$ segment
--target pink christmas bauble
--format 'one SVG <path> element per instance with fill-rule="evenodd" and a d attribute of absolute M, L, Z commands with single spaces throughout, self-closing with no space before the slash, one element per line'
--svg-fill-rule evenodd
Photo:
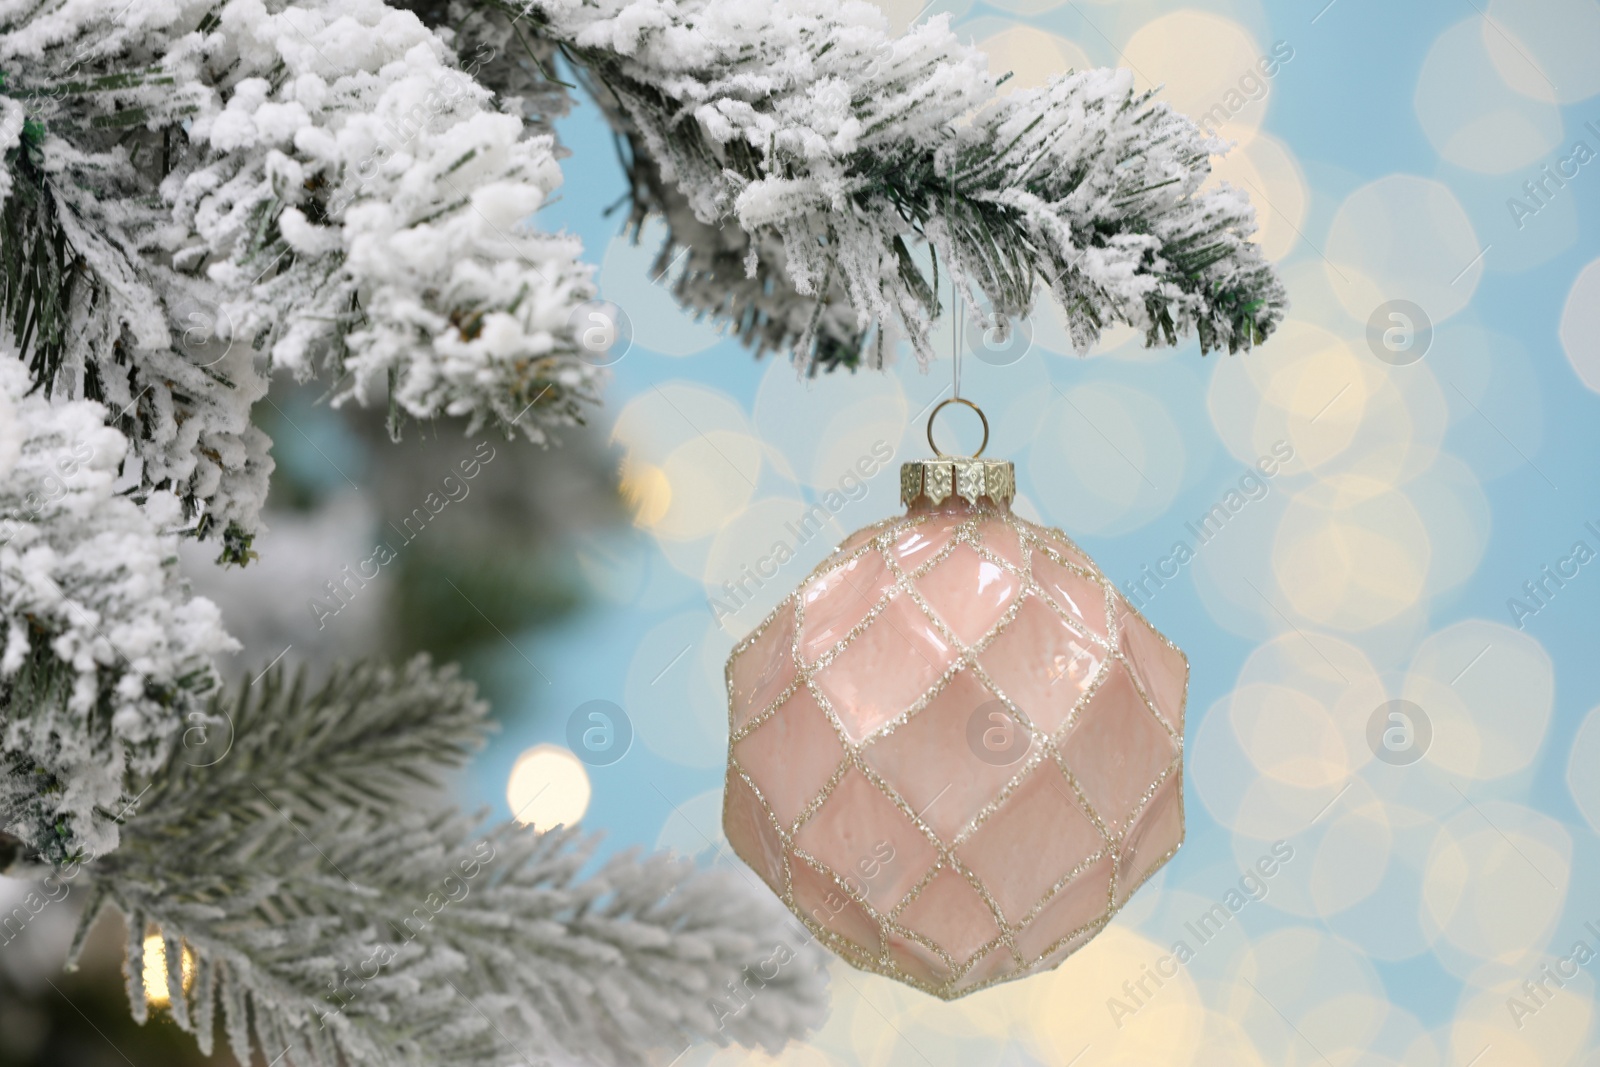
<path fill-rule="evenodd" d="M 723 825 L 733 848 L 822 942 L 853 964 L 947 998 L 1055 966 L 1097 933 L 1137 888 L 1172 856 L 1184 838 L 1180 756 L 1188 661 L 1124 600 L 1089 557 L 1062 533 L 1011 514 L 1012 465 L 992 460 L 945 460 L 907 464 L 901 473 L 907 514 L 854 533 L 734 651 L 729 661 L 730 747 Z"/>

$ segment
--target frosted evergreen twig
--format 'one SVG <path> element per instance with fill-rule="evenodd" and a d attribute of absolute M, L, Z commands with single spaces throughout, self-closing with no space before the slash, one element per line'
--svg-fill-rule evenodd
<path fill-rule="evenodd" d="M 217 1015 L 236 1057 L 247 1063 L 251 1049 L 301 1064 L 509 1064 L 532 1054 L 565 1062 L 637 1064 L 649 1050 L 707 1040 L 777 1046 L 820 1022 L 825 987 L 817 951 L 775 903 L 725 871 L 697 871 L 688 860 L 620 854 L 586 874 L 595 841 L 562 829 L 542 834 L 511 824 L 488 828 L 453 811 L 429 815 L 405 808 L 406 794 L 464 760 L 482 738 L 484 707 L 456 673 L 416 660 L 399 672 L 366 665 L 343 669 L 316 689 L 275 669 L 235 700 L 213 700 L 211 714 L 234 725 L 230 754 L 212 767 L 193 767 L 178 757 L 154 777 L 116 852 L 86 869 L 90 882 L 132 922 L 128 972 L 140 976 L 145 929 L 164 934 L 169 974 L 179 975 L 184 948 L 195 956 L 195 985 L 173 1020 L 210 1048 L 209 1020 Z M 738 1013 L 725 1008 L 730 990 L 753 982 L 760 992 Z M 129 978 L 137 1013 L 141 982 Z"/>

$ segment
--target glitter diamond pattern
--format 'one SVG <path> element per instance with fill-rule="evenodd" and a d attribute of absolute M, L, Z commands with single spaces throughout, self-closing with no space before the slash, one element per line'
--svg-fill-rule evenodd
<path fill-rule="evenodd" d="M 724 822 L 730 844 L 822 941 L 857 967 L 890 976 L 946 999 L 1055 966 L 1098 932 L 1139 885 L 1172 856 L 1182 841 L 1181 740 L 1187 659 L 1121 598 L 1088 557 L 1061 532 L 1037 526 L 986 500 L 975 506 L 956 495 L 850 536 L 729 658 L 731 742 Z M 1013 728 L 1000 751 L 988 746 L 992 721 Z"/>

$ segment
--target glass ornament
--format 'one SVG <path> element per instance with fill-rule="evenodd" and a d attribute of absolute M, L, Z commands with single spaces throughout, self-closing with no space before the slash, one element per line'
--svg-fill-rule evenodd
<path fill-rule="evenodd" d="M 1092 560 L 1063 533 L 1011 513 L 1015 474 L 1009 461 L 941 457 L 902 465 L 903 514 L 852 534 L 733 651 L 727 666 L 731 729 L 723 824 L 731 846 L 820 940 L 849 962 L 947 999 L 1053 967 L 1099 932 L 1135 890 L 1175 853 L 1183 838 L 1181 743 L 1188 668 L 1186 657 L 1121 597 Z"/>

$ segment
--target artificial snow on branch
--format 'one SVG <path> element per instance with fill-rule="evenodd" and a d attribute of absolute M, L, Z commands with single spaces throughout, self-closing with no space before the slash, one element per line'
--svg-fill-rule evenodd
<path fill-rule="evenodd" d="M 15 355 L 0 353 L 0 826 L 19 835 L 32 852 L 53 863 L 109 851 L 117 844 L 117 824 L 128 803 L 127 776 L 151 774 L 164 763 L 173 738 L 217 683 L 212 657 L 235 648 L 213 603 L 190 596 L 177 568 L 175 534 L 182 510 L 172 493 L 153 492 L 142 507 L 118 492 L 118 472 L 128 453 L 127 441 L 110 425 L 104 405 L 90 401 L 52 401 L 31 390 L 28 370 Z"/>
<path fill-rule="evenodd" d="M 7 97 L 0 121 L 7 169 L 1 314 L 43 388 L 107 401 L 136 450 L 145 489 L 170 488 L 206 531 L 231 532 L 229 558 L 241 562 L 265 495 L 268 441 L 249 424 L 249 409 L 266 391 L 266 371 L 280 366 L 303 378 L 325 368 L 335 399 L 388 397 L 393 417 L 467 416 L 473 429 L 488 421 L 543 441 L 548 427 L 575 422 L 596 391 L 597 371 L 581 359 L 570 316 L 593 292 L 577 240 L 538 232 L 528 222 L 561 181 L 550 136 L 526 133 L 521 114 L 504 114 L 444 41 L 414 16 L 375 0 L 240 0 L 128 5 L 121 0 L 0 0 L 0 65 Z"/>
<path fill-rule="evenodd" d="M 1148 93 L 1135 92 L 1130 72 L 1098 70 L 1058 76 L 1044 86 L 997 101 L 984 55 L 958 41 L 943 14 L 891 38 L 879 9 L 860 0 L 784 0 L 756 5 L 739 0 L 480 0 L 537 28 L 598 86 L 640 163 L 632 167 L 636 208 L 662 213 L 691 257 L 677 292 L 691 307 L 728 322 L 749 342 L 763 348 L 780 335 L 802 362 L 854 362 L 871 331 L 880 358 L 884 326 L 897 323 L 922 359 L 931 359 L 931 321 L 939 312 L 937 264 L 925 275 L 912 253 L 916 241 L 927 241 L 979 314 L 1025 316 L 1040 286 L 1061 302 L 1075 344 L 1085 350 L 1112 322 L 1133 325 L 1155 346 L 1195 334 L 1203 350 L 1247 348 L 1268 335 L 1282 317 L 1286 295 L 1250 237 L 1256 226 L 1248 199 L 1226 186 L 1203 191 L 1211 154 L 1224 148 Z M 741 286 L 731 269 L 738 251 L 748 285 Z M 854 322 L 840 321 L 839 304 L 847 302 Z"/>
<path fill-rule="evenodd" d="M 634 126 L 602 81 L 579 74 L 616 129 L 619 154 L 630 184 L 628 229 L 637 242 L 652 217 L 665 221 L 667 231 L 649 275 L 671 286 L 675 297 L 689 310 L 722 326 L 758 357 L 772 351 L 793 355 L 797 344 L 808 334 L 813 338 L 808 356 L 800 361 L 809 371 L 861 364 L 863 333 L 841 279 L 833 280 L 824 300 L 798 292 L 786 269 L 786 253 L 781 239 L 770 233 L 751 234 L 730 218 L 711 224 L 698 218 L 684 193 L 665 177 Z"/>
<path fill-rule="evenodd" d="M 295 1064 L 495 1065 L 547 1061 L 635 1065 L 655 1048 L 673 1056 L 694 1040 L 737 1041 L 775 1048 L 819 1022 L 826 994 L 818 954 L 795 925 L 729 871 L 698 872 L 688 860 L 620 855 L 585 875 L 593 843 L 565 830 L 541 834 L 513 825 L 486 828 L 452 811 L 430 817 L 403 810 L 408 790 L 430 785 L 477 747 L 484 726 L 482 705 L 455 673 L 415 660 L 400 672 L 368 666 L 340 671 L 316 690 L 273 671 L 233 701 L 215 700 L 210 713 L 228 739 L 227 756 L 213 763 L 176 757 L 151 779 L 117 851 L 87 870 L 94 895 L 82 931 L 105 903 L 115 903 L 129 922 L 128 986 L 138 1016 L 145 1013 L 141 976 L 147 930 L 161 932 L 169 974 L 178 975 L 187 951 L 195 974 L 188 997 L 172 994 L 172 1017 L 209 1051 L 218 1017 L 236 1058 L 247 1064 L 254 1051 Z"/>

